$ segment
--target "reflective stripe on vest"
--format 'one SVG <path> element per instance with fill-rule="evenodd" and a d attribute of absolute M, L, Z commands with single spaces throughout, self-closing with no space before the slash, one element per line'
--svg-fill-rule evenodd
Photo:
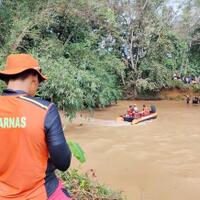
<path fill-rule="evenodd" d="M 44 123 L 46 113 L 48 108 L 38 104 L 34 101 L 27 100 L 27 98 L 23 96 L 0 96 L 0 167 L 0 200 L 6 200 L 12 198 L 16 200 L 32 199 L 33 200 L 43 200 L 47 199 L 44 183 L 45 173 L 47 167 L 48 151 L 45 140 Z"/>

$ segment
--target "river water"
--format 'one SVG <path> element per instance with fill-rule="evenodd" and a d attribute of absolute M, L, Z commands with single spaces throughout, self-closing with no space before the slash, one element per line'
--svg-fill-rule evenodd
<path fill-rule="evenodd" d="M 66 137 L 79 143 L 86 153 L 87 161 L 81 168 L 82 171 L 87 171 L 92 168 L 95 172 L 99 182 L 104 183 L 110 186 L 114 189 L 122 190 L 129 200 L 200 200 L 200 127 L 199 123 L 200 117 L 200 106 L 188 105 L 182 101 L 136 101 L 137 105 L 141 108 L 144 103 L 148 105 L 152 104 L 156 105 L 158 113 L 158 118 L 154 120 L 134 125 L 130 125 L 126 123 L 116 123 L 115 118 L 126 111 L 129 105 L 134 102 L 128 101 L 119 101 L 116 105 L 94 112 L 92 117 L 88 121 L 84 113 L 82 118 L 79 117 L 65 128 Z M 72 167 L 78 165 L 74 161 Z"/>

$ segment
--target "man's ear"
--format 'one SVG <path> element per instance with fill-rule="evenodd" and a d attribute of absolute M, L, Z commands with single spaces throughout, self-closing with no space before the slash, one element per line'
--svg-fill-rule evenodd
<path fill-rule="evenodd" d="M 38 82 L 38 75 L 36 74 L 32 75 L 34 74 L 31 75 L 32 77 L 33 82 Z"/>

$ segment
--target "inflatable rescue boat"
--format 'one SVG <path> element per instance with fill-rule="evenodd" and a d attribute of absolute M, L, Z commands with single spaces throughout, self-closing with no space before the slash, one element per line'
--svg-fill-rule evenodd
<path fill-rule="evenodd" d="M 117 118 L 117 121 L 121 121 L 119 122 L 123 121 L 130 122 L 132 125 L 137 124 L 141 122 L 153 119 L 156 119 L 157 117 L 156 107 L 153 104 L 150 108 L 150 113 L 145 115 L 144 116 L 141 112 L 137 113 L 136 114 L 134 117 L 126 116 L 121 116 Z"/>

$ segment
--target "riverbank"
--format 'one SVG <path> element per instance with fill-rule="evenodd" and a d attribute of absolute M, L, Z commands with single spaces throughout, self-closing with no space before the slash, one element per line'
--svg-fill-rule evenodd
<path fill-rule="evenodd" d="M 191 96 L 189 97 L 200 96 L 200 91 L 197 89 L 192 88 L 188 87 L 189 88 L 178 88 L 162 89 L 158 94 L 143 96 L 145 95 L 139 95 L 136 97 L 134 98 L 137 100 L 184 100 L 186 98 L 186 94 L 187 95 Z"/>
<path fill-rule="evenodd" d="M 70 192 L 72 199 L 72 200 L 76 200 L 80 199 L 85 200 L 125 200 L 125 197 L 122 196 L 122 192 L 115 191 L 111 189 L 107 186 L 103 184 L 100 184 L 96 179 L 96 175 L 94 171 L 95 170 L 90 169 L 87 173 L 83 174 L 77 169 L 70 169 L 67 173 L 65 172 L 59 172 L 58 175 L 62 180 L 64 185 Z"/>
<path fill-rule="evenodd" d="M 190 97 L 199 96 L 200 94 L 199 92 L 196 92 L 191 89 L 180 89 L 175 88 L 171 89 L 167 89 L 161 90 L 160 94 L 159 95 L 159 99 L 164 100 L 184 100 L 186 97 L 186 95 L 189 95 Z"/>

